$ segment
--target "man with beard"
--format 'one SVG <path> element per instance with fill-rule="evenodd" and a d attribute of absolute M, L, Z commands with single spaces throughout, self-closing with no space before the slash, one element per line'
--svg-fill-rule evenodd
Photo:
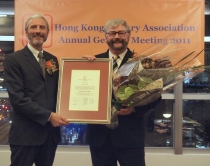
<path fill-rule="evenodd" d="M 42 16 L 38 14 L 35 14 L 28 19 L 25 24 L 25 30 L 29 43 L 24 48 L 6 56 L 5 63 L 5 80 L 8 91 L 10 101 L 13 107 L 12 122 L 9 134 L 9 141 L 11 152 L 11 166 L 32 166 L 34 162 L 36 166 L 52 166 L 58 142 L 61 142 L 60 130 L 59 126 L 68 124 L 67 120 L 56 113 L 56 105 L 58 82 L 58 62 L 55 56 L 43 50 L 42 46 L 47 39 L 49 32 L 49 26 L 47 20 Z M 53 68 L 45 69 L 45 62 L 51 63 Z M 40 59 L 44 62 L 43 70 L 39 63 Z M 40 53 L 45 57 L 37 57 Z"/>
<path fill-rule="evenodd" d="M 93 166 L 117 166 L 117 160 L 121 166 L 145 166 L 144 138 L 144 128 L 143 117 L 146 112 L 152 109 L 160 102 L 160 98 L 155 101 L 147 105 L 136 107 L 131 107 L 123 106 L 118 112 L 118 126 L 114 129 L 109 127 L 109 125 L 89 124 L 88 127 L 87 139 L 90 146 L 91 157 Z M 105 53 L 99 54 L 95 56 L 91 56 L 87 55 L 82 57 L 92 60 L 96 58 L 113 58 L 113 62 L 115 59 L 120 68 L 128 59 L 132 57 L 132 51 L 127 47 L 130 39 L 131 32 L 130 28 L 124 20 L 120 19 L 114 19 L 108 21 L 105 26 L 104 30 L 105 34 L 106 42 L 109 48 Z M 113 94 L 111 98 L 114 98 Z"/>

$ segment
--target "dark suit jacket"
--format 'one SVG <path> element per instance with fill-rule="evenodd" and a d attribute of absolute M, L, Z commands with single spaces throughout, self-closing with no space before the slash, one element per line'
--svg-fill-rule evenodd
<path fill-rule="evenodd" d="M 26 47 L 18 51 L 6 56 L 5 63 L 5 78 L 6 86 L 8 90 L 9 98 L 14 110 L 12 113 L 12 122 L 9 134 L 9 142 L 10 144 L 26 146 L 34 146 L 42 144 L 47 139 L 48 134 L 52 134 L 55 142 L 60 142 L 60 127 L 55 127 L 57 128 L 52 127 L 48 119 L 51 113 L 51 111 L 55 112 L 56 108 L 57 90 L 58 84 L 58 80 L 59 70 L 50 75 L 46 72 L 45 79 L 40 66 L 36 59 L 30 50 Z M 56 63 L 56 66 L 58 70 L 58 61 L 56 57 L 49 53 L 44 51 L 43 55 L 44 54 L 46 61 L 53 59 Z"/>
<path fill-rule="evenodd" d="M 144 147 L 144 114 L 151 109 L 152 109 L 159 103 L 160 99 L 160 98 L 147 105 L 143 106 L 135 107 L 135 113 L 131 113 L 130 115 L 124 116 L 118 116 L 118 127 L 114 129 L 110 129 L 104 125 L 93 124 L 89 124 L 88 127 L 87 139 L 90 146 L 94 146 L 99 147 L 103 145 L 108 136 L 111 138 L 112 142 L 115 147 L 124 148 L 131 148 Z M 127 53 L 122 61 L 120 66 L 122 66 L 128 59 L 132 57 L 132 52 L 128 49 Z M 109 58 L 109 49 L 107 52 L 97 55 L 96 54 L 96 58 Z"/>

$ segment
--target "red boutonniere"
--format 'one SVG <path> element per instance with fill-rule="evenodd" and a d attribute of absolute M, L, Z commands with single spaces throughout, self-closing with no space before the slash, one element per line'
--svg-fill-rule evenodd
<path fill-rule="evenodd" d="M 52 74 L 59 69 L 56 68 L 56 61 L 55 63 L 53 59 L 52 59 L 48 61 L 46 61 L 46 69 L 49 75 L 50 74 L 51 75 Z"/>

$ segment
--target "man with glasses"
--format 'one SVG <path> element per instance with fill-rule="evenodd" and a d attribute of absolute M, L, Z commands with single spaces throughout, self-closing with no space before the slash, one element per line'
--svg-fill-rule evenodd
<path fill-rule="evenodd" d="M 110 128 L 106 125 L 94 124 L 89 124 L 87 137 L 90 148 L 91 155 L 93 166 L 117 166 L 117 160 L 121 166 L 145 166 L 144 140 L 144 136 L 143 117 L 146 112 L 154 108 L 159 102 L 161 98 L 147 105 L 138 107 L 127 107 L 125 106 L 118 111 L 118 126 L 115 128 Z M 121 67 L 128 59 L 132 57 L 132 51 L 128 48 L 127 48 L 131 34 L 130 28 L 124 20 L 120 19 L 114 19 L 108 21 L 105 26 L 104 30 L 105 34 L 106 42 L 109 48 L 105 53 L 102 53 L 95 56 L 82 56 L 89 60 L 93 60 L 96 58 L 113 58 L 113 61 L 117 63 L 117 68 Z"/>

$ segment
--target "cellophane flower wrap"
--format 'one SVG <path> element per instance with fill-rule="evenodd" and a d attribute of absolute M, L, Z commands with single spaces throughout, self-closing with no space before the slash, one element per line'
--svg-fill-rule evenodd
<path fill-rule="evenodd" d="M 191 78 L 203 71 L 205 67 L 199 62 L 198 57 L 203 50 L 195 54 L 195 52 L 185 53 L 181 48 L 177 48 L 173 45 L 169 45 L 165 46 L 158 44 L 140 54 L 133 52 L 133 57 L 128 60 L 125 64 L 123 64 L 113 76 L 113 93 L 116 100 L 112 101 L 111 124 L 107 125 L 108 127 L 113 128 L 118 127 L 118 119 L 117 112 L 124 104 L 130 106 L 139 106 L 146 105 L 154 101 L 160 97 L 162 93 L 167 92 L 173 90 L 174 86 L 185 79 Z"/>

